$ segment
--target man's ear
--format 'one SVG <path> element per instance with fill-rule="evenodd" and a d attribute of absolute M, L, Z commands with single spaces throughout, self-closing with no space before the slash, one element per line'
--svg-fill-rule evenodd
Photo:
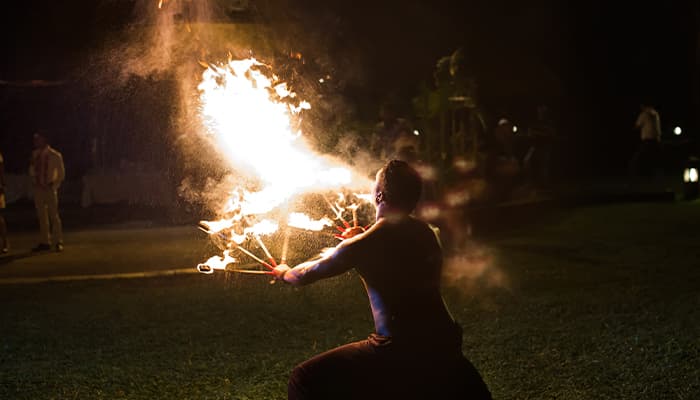
<path fill-rule="evenodd" d="M 383 192 L 380 191 L 375 194 L 375 202 L 377 205 L 381 203 L 384 199 L 384 197 Z"/>

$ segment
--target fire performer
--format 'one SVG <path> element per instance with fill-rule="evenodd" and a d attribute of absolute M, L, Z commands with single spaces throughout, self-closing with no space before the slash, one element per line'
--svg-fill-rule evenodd
<path fill-rule="evenodd" d="M 451 316 L 440 293 L 442 253 L 438 238 L 429 225 L 410 216 L 420 196 L 421 182 L 419 175 L 405 162 L 392 159 L 377 173 L 373 195 L 376 206 L 376 223 L 368 230 L 340 243 L 332 255 L 295 266 L 279 265 L 272 271 L 278 279 L 296 286 L 304 285 L 340 274 L 352 268 L 358 271 L 365 285 L 374 318 L 375 330 L 368 339 L 344 345 L 316 356 L 295 367 L 288 382 L 288 399 L 321 399 L 452 398 L 491 399 L 490 392 L 478 372 L 462 353 L 462 329 Z"/>

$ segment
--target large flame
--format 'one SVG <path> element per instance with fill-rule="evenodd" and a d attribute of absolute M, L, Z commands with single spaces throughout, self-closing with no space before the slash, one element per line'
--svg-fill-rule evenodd
<path fill-rule="evenodd" d="M 314 153 L 303 139 L 302 132 L 293 126 L 300 112 L 311 107 L 309 103 L 298 99 L 292 91 L 274 75 L 265 73 L 270 67 L 252 58 L 243 60 L 233 60 L 221 65 L 210 65 L 205 71 L 199 86 L 201 106 L 200 111 L 204 124 L 229 162 L 232 169 L 244 180 L 254 179 L 259 185 L 254 191 L 243 187 L 232 188 L 229 199 L 222 209 L 223 220 L 205 221 L 204 225 L 209 233 L 239 244 L 252 236 L 261 244 L 260 235 L 268 235 L 278 230 L 280 224 L 308 230 L 320 230 L 333 222 L 327 218 L 315 220 L 303 214 L 290 212 L 283 220 L 270 220 L 267 214 L 288 203 L 292 196 L 313 191 L 325 191 L 351 186 L 367 188 L 369 183 L 364 179 L 356 179 L 348 168 Z M 224 258 L 212 258 L 204 264 L 215 269 L 224 269 L 227 261 L 235 260 L 227 254 Z M 334 217 L 339 218 L 338 209 L 333 209 Z"/>

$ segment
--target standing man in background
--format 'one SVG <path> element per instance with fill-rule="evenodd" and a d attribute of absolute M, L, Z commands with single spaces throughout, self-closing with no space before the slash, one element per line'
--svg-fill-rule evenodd
<path fill-rule="evenodd" d="M 633 176 L 640 176 L 650 177 L 659 166 L 660 154 L 660 145 L 661 127 L 659 114 L 653 107 L 646 105 L 642 105 L 640 113 L 636 121 L 635 127 L 640 130 L 640 136 L 641 142 L 630 163 L 630 169 Z"/>
<path fill-rule="evenodd" d="M 46 136 L 41 132 L 36 132 L 33 137 L 34 150 L 31 157 L 29 173 L 33 183 L 34 197 L 40 229 L 40 242 L 32 251 L 44 251 L 52 249 L 52 239 L 57 252 L 63 251 L 62 223 L 58 211 L 58 197 L 57 192 L 65 176 L 64 164 L 61 153 L 49 146 Z M 51 226 L 51 235 L 49 231 L 49 222 Z"/>

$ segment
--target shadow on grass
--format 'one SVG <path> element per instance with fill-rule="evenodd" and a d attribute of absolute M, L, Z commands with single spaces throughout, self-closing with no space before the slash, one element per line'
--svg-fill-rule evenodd
<path fill-rule="evenodd" d="M 567 207 L 552 201 L 529 203 L 498 207 L 487 207 L 468 209 L 465 214 L 466 222 L 472 226 L 473 234 L 483 239 L 492 238 L 516 234 L 520 232 L 527 232 L 530 228 L 555 223 L 570 214 L 572 207 Z"/>
<path fill-rule="evenodd" d="M 7 255 L 0 257 L 0 266 L 6 265 L 9 264 L 14 261 L 39 255 L 43 254 L 40 252 L 24 251 L 24 252 L 8 255 Z"/>

